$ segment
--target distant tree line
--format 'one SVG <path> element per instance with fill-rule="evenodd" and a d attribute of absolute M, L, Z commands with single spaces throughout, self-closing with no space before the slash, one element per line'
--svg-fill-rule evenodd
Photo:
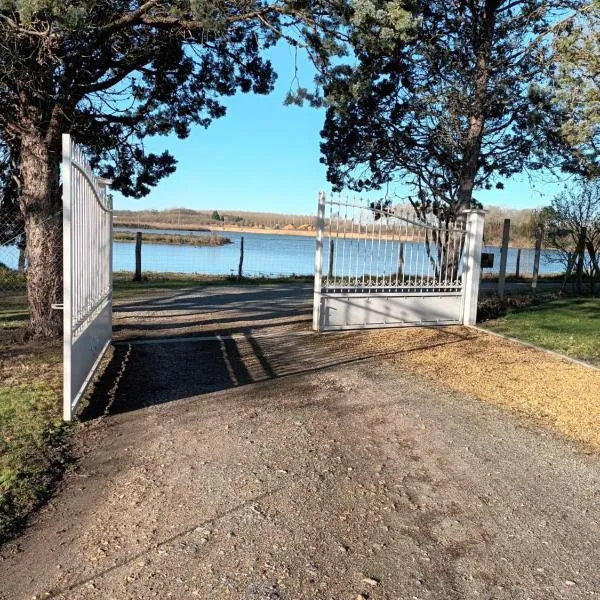
<path fill-rule="evenodd" d="M 123 226 L 165 228 L 206 228 L 224 226 L 229 226 L 265 229 L 315 231 L 316 217 L 312 215 L 273 213 L 242 211 L 212 210 L 198 211 L 186 208 L 173 208 L 162 210 L 145 210 L 139 211 L 123 210 L 115 212 L 115 224 Z M 487 211 L 484 238 L 486 244 L 499 244 L 501 240 L 504 218 L 511 218 L 511 245 L 516 246 L 533 246 L 539 211 L 532 209 L 514 209 L 497 206 L 486 206 Z"/>
<path fill-rule="evenodd" d="M 213 210 L 199 211 L 183 208 L 172 208 L 174 209 L 136 211 L 124 210 L 115 212 L 115 224 L 138 226 L 151 225 L 155 227 L 164 226 L 185 228 L 189 226 L 200 227 L 217 227 L 221 225 L 229 225 L 241 227 L 271 229 L 280 229 L 289 228 L 314 230 L 316 217 L 312 215 L 302 215 L 240 211 Z"/>

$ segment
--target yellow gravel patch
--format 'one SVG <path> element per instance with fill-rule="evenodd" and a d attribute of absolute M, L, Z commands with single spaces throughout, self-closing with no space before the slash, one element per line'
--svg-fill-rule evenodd
<path fill-rule="evenodd" d="M 436 329 L 416 328 L 381 332 L 363 337 L 361 342 L 370 350 L 397 352 L 393 354 L 393 359 L 399 366 L 430 378 L 453 390 L 471 395 L 477 399 L 514 410 L 544 425 L 600 451 L 600 372 L 561 359 L 541 351 L 471 329 L 458 327 Z"/>

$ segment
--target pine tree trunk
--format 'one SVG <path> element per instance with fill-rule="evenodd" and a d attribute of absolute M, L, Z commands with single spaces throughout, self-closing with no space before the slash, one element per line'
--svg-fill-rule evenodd
<path fill-rule="evenodd" d="M 62 331 L 62 312 L 52 308 L 52 305 L 62 302 L 62 223 L 59 181 L 59 138 L 52 140 L 35 132 L 23 135 L 21 139 L 21 162 L 22 194 L 20 200 L 20 207 L 25 221 L 27 265 L 27 293 L 30 317 L 30 332 L 35 339 L 46 339 L 59 336 Z"/>

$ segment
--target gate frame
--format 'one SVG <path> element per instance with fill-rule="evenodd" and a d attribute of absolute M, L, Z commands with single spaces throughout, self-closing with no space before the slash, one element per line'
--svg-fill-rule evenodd
<path fill-rule="evenodd" d="M 324 292 L 322 284 L 323 242 L 325 223 L 326 195 L 322 190 L 318 195 L 318 206 L 316 226 L 316 242 L 312 330 L 318 332 L 340 330 L 435 325 L 439 326 L 452 324 L 475 325 L 481 275 L 481 256 L 485 215 L 488 211 L 481 209 L 470 209 L 462 212 L 466 219 L 464 234 L 462 286 L 460 290 L 443 294 L 447 297 L 460 297 L 459 319 L 415 322 L 377 323 L 358 325 L 341 325 L 324 327 L 322 309 L 324 298 L 341 298 L 354 295 L 358 298 L 380 297 L 385 298 L 390 302 L 403 298 L 414 300 L 437 295 L 417 290 L 411 293 L 399 292 L 382 292 L 375 290 L 368 293 L 354 292 L 343 294 L 332 292 Z"/>
<path fill-rule="evenodd" d="M 113 220 L 112 203 L 107 191 L 113 180 L 96 178 L 84 160 L 82 165 L 73 157 L 73 150 L 77 147 L 69 134 L 62 134 L 63 230 L 63 420 L 71 422 L 75 410 L 112 340 L 112 283 L 113 279 L 112 266 Z M 89 283 L 89 268 L 86 273 L 74 273 L 74 247 L 76 240 L 76 233 L 72 217 L 74 204 L 90 192 L 96 205 L 103 213 L 108 215 L 108 233 L 105 271 L 107 278 L 108 290 L 98 298 L 93 298 L 92 306 L 86 306 L 86 314 L 74 328 L 73 320 L 74 312 L 75 281 Z M 81 236 L 79 242 L 90 243 Z M 80 176 L 81 180 L 75 180 L 74 175 Z M 85 265 L 92 269 L 98 265 Z M 103 205 L 103 200 L 107 202 L 107 206 Z"/>

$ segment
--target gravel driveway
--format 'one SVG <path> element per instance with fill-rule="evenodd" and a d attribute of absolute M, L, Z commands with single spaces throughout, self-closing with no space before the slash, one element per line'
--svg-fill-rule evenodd
<path fill-rule="evenodd" d="M 600 596 L 600 459 L 512 414 L 449 391 L 443 384 L 411 374 L 396 355 L 358 352 L 357 336 L 370 335 L 375 348 L 378 332 L 314 335 L 307 332 L 311 290 L 282 286 L 280 304 L 276 289 L 211 288 L 192 293 L 145 299 L 119 308 L 115 315 L 117 346 L 95 391 L 77 438 L 79 459 L 58 494 L 21 538 L 0 550 L 0 598 L 10 600 L 40 598 L 117 599 L 178 598 L 271 600 L 284 599 L 527 599 L 592 598 Z M 448 345 L 463 334 L 449 327 Z"/>

